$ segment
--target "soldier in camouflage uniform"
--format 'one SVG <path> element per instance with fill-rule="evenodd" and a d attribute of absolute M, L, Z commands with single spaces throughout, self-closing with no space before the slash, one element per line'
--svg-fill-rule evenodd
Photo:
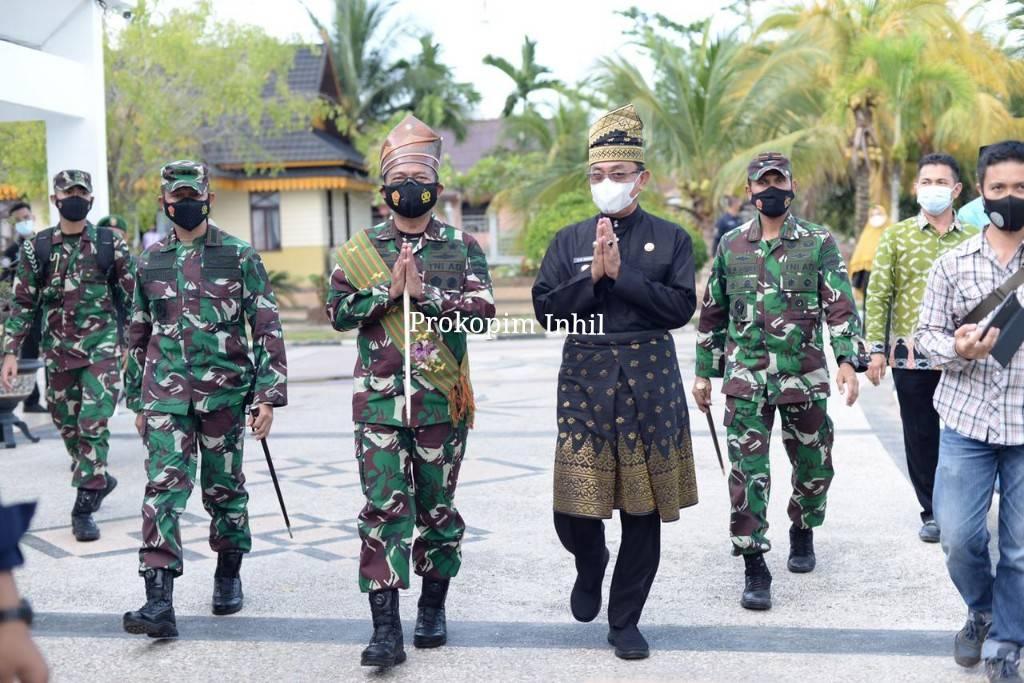
<path fill-rule="evenodd" d="M 730 529 L 734 555 L 743 555 L 746 565 L 746 581 L 741 604 L 748 609 L 769 609 L 771 577 L 762 555 L 769 550 L 766 513 L 770 488 L 769 441 L 776 408 L 781 415 L 784 444 L 794 470 L 788 513 L 792 522 L 788 568 L 794 572 L 811 572 L 815 565 L 812 529 L 823 524 L 827 491 L 833 475 L 831 456 L 834 427 L 826 412 L 829 379 L 821 332 L 822 319 L 828 324 L 832 347 L 839 364 L 837 385 L 852 406 L 858 391 L 857 370 L 863 350 L 862 331 L 845 265 L 830 233 L 824 228 L 795 218 L 789 210 L 795 189 L 789 160 L 775 152 L 757 155 L 748 168 L 748 195 L 759 213 L 755 219 L 723 236 L 716 254 L 702 304 L 698 334 L 696 378 L 693 393 L 699 408 L 706 413 L 711 403 L 709 378 L 724 377 L 722 392 L 727 396 L 725 421 L 731 470 L 729 485 L 732 507 Z"/>
<path fill-rule="evenodd" d="M 121 383 L 119 356 L 121 343 L 114 322 L 116 293 L 122 301 L 129 301 L 135 288 L 129 250 L 122 238 L 106 228 L 98 228 L 85 220 L 92 203 L 91 175 L 81 170 L 66 170 L 55 175 L 53 200 L 60 214 L 60 223 L 23 242 L 14 281 L 14 310 L 6 325 L 2 379 L 7 388 L 17 372 L 17 358 L 38 314 L 42 320 L 42 347 L 47 383 L 47 405 L 73 462 L 72 485 L 78 489 L 72 512 L 72 529 L 77 541 L 94 541 L 101 535 L 92 515 L 118 483 L 107 471 L 109 429 L 106 423 L 113 413 Z"/>
<path fill-rule="evenodd" d="M 472 425 L 472 390 L 469 384 L 466 334 L 459 330 L 431 334 L 428 324 L 493 318 L 494 304 L 485 256 L 472 236 L 443 223 L 430 212 L 443 188 L 438 179 L 441 139 L 418 119 L 409 115 L 388 137 L 382 149 L 383 198 L 394 213 L 390 220 L 360 233 L 338 250 L 326 310 L 336 330 L 358 329 L 353 405 L 357 459 L 366 504 L 358 518 L 362 545 L 359 579 L 361 591 L 368 592 L 375 632 L 360 661 L 367 666 L 388 666 L 405 661 L 397 592 L 410 586 L 410 544 L 414 571 L 424 578 L 413 644 L 419 647 L 438 647 L 446 642 L 444 603 L 450 579 L 459 573 L 464 522 L 452 502 L 469 429 Z M 403 291 L 409 292 L 415 317 L 410 348 L 404 350 Z M 411 396 L 404 395 L 404 354 L 411 354 Z M 406 419 L 406 401 L 411 402 L 411 419 Z M 414 526 L 420 534 L 411 544 Z"/>
<path fill-rule="evenodd" d="M 242 449 L 247 408 L 252 405 L 257 414 L 248 421 L 258 440 L 269 434 L 274 408 L 286 405 L 286 368 L 285 347 L 275 297 L 259 255 L 249 244 L 223 231 L 207 219 L 215 195 L 209 192 L 207 166 L 194 161 L 176 161 L 163 166 L 161 206 L 176 228 L 141 255 L 137 269 L 139 281 L 128 332 L 129 361 L 126 373 L 127 406 L 138 413 L 136 426 L 147 447 L 147 483 L 142 510 L 142 541 L 139 572 L 145 579 L 147 601 L 142 609 L 124 614 L 124 630 L 156 637 L 177 636 L 172 599 L 174 578 L 181 575 L 183 567 L 179 520 L 194 485 L 202 454 L 200 479 L 203 505 L 211 517 L 209 542 L 219 556 L 214 581 L 213 614 L 230 614 L 241 610 L 243 598 L 239 571 L 243 554 L 251 549 Z M 252 330 L 252 352 L 244 324 Z"/>

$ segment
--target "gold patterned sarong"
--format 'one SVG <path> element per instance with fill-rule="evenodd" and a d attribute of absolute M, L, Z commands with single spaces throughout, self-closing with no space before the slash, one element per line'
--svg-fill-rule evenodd
<path fill-rule="evenodd" d="M 664 522 L 679 519 L 679 509 L 698 503 L 687 408 L 672 336 L 666 332 L 632 334 L 621 333 L 596 336 L 570 335 L 565 342 L 559 378 L 557 415 L 559 432 L 554 467 L 554 511 L 588 518 L 610 518 L 615 508 L 636 516 L 657 512 Z"/>

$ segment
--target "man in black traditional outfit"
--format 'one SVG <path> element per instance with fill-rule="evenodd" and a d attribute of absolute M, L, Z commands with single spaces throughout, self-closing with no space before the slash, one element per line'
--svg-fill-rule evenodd
<path fill-rule="evenodd" d="M 609 639 L 620 659 L 647 658 L 650 649 L 637 626 L 660 561 L 660 523 L 678 520 L 680 509 L 697 503 L 697 495 L 687 409 L 671 330 L 685 325 L 695 312 L 694 261 L 690 236 L 678 226 L 642 211 L 637 198 L 651 176 L 644 166 L 642 123 L 631 104 L 602 116 L 590 129 L 588 178 L 599 215 L 561 229 L 548 249 L 532 291 L 535 315 L 549 329 L 585 330 L 567 336 L 558 381 L 558 434 L 554 472 L 554 523 L 560 541 L 575 557 L 577 576 L 569 604 L 574 618 L 586 623 L 600 612 L 603 577 L 609 560 L 602 520 L 611 518 L 613 509 L 620 510 L 622 537 L 608 600 Z"/>

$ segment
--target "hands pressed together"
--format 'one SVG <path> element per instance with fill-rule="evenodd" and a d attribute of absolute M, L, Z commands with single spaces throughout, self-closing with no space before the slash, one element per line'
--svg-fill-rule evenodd
<path fill-rule="evenodd" d="M 592 282 L 597 283 L 602 277 L 606 276 L 614 280 L 618 278 L 621 261 L 621 257 L 618 247 L 618 239 L 614 234 L 611 222 L 607 217 L 601 217 L 597 223 L 593 260 L 591 267 Z"/>
<path fill-rule="evenodd" d="M 423 299 L 423 278 L 417 269 L 411 246 L 410 244 L 404 244 L 401 249 L 391 273 L 391 284 L 389 288 L 389 295 L 392 300 L 397 299 L 402 296 L 404 292 L 408 291 L 410 298 L 416 300 Z"/>

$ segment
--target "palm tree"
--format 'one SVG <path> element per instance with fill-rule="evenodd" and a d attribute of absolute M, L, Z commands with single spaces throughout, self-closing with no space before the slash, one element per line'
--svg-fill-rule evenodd
<path fill-rule="evenodd" d="M 535 54 L 536 42 L 530 40 L 528 36 L 524 36 L 521 57 L 521 65 L 517 68 L 504 58 L 489 54 L 483 58 L 484 64 L 492 66 L 500 70 L 513 80 L 515 87 L 513 91 L 506 100 L 502 115 L 506 118 L 512 115 L 517 104 L 522 104 L 521 113 L 525 113 L 530 108 L 529 97 L 533 92 L 550 89 L 557 90 L 562 87 L 562 83 L 556 79 L 542 78 L 545 74 L 551 73 L 551 70 L 536 63 Z"/>
<path fill-rule="evenodd" d="M 462 140 L 466 133 L 466 122 L 470 117 L 473 108 L 480 100 L 480 96 L 471 83 L 454 82 L 451 68 L 440 61 L 440 45 L 433 41 L 433 36 L 429 33 L 419 37 L 420 53 L 411 59 L 397 61 L 390 70 L 397 78 L 400 85 L 390 111 L 408 110 L 412 112 L 426 124 L 435 128 L 446 128 L 453 131 L 457 139 Z"/>
<path fill-rule="evenodd" d="M 369 123 L 387 118 L 390 105 L 400 84 L 389 62 L 386 48 L 388 41 L 384 33 L 385 29 L 392 34 L 401 30 L 401 23 L 388 22 L 388 15 L 395 5 L 395 0 L 335 0 L 334 13 L 330 27 L 325 26 L 306 6 L 308 16 L 330 46 L 340 88 L 340 116 L 337 123 L 340 131 L 347 136 L 363 130 Z"/>

